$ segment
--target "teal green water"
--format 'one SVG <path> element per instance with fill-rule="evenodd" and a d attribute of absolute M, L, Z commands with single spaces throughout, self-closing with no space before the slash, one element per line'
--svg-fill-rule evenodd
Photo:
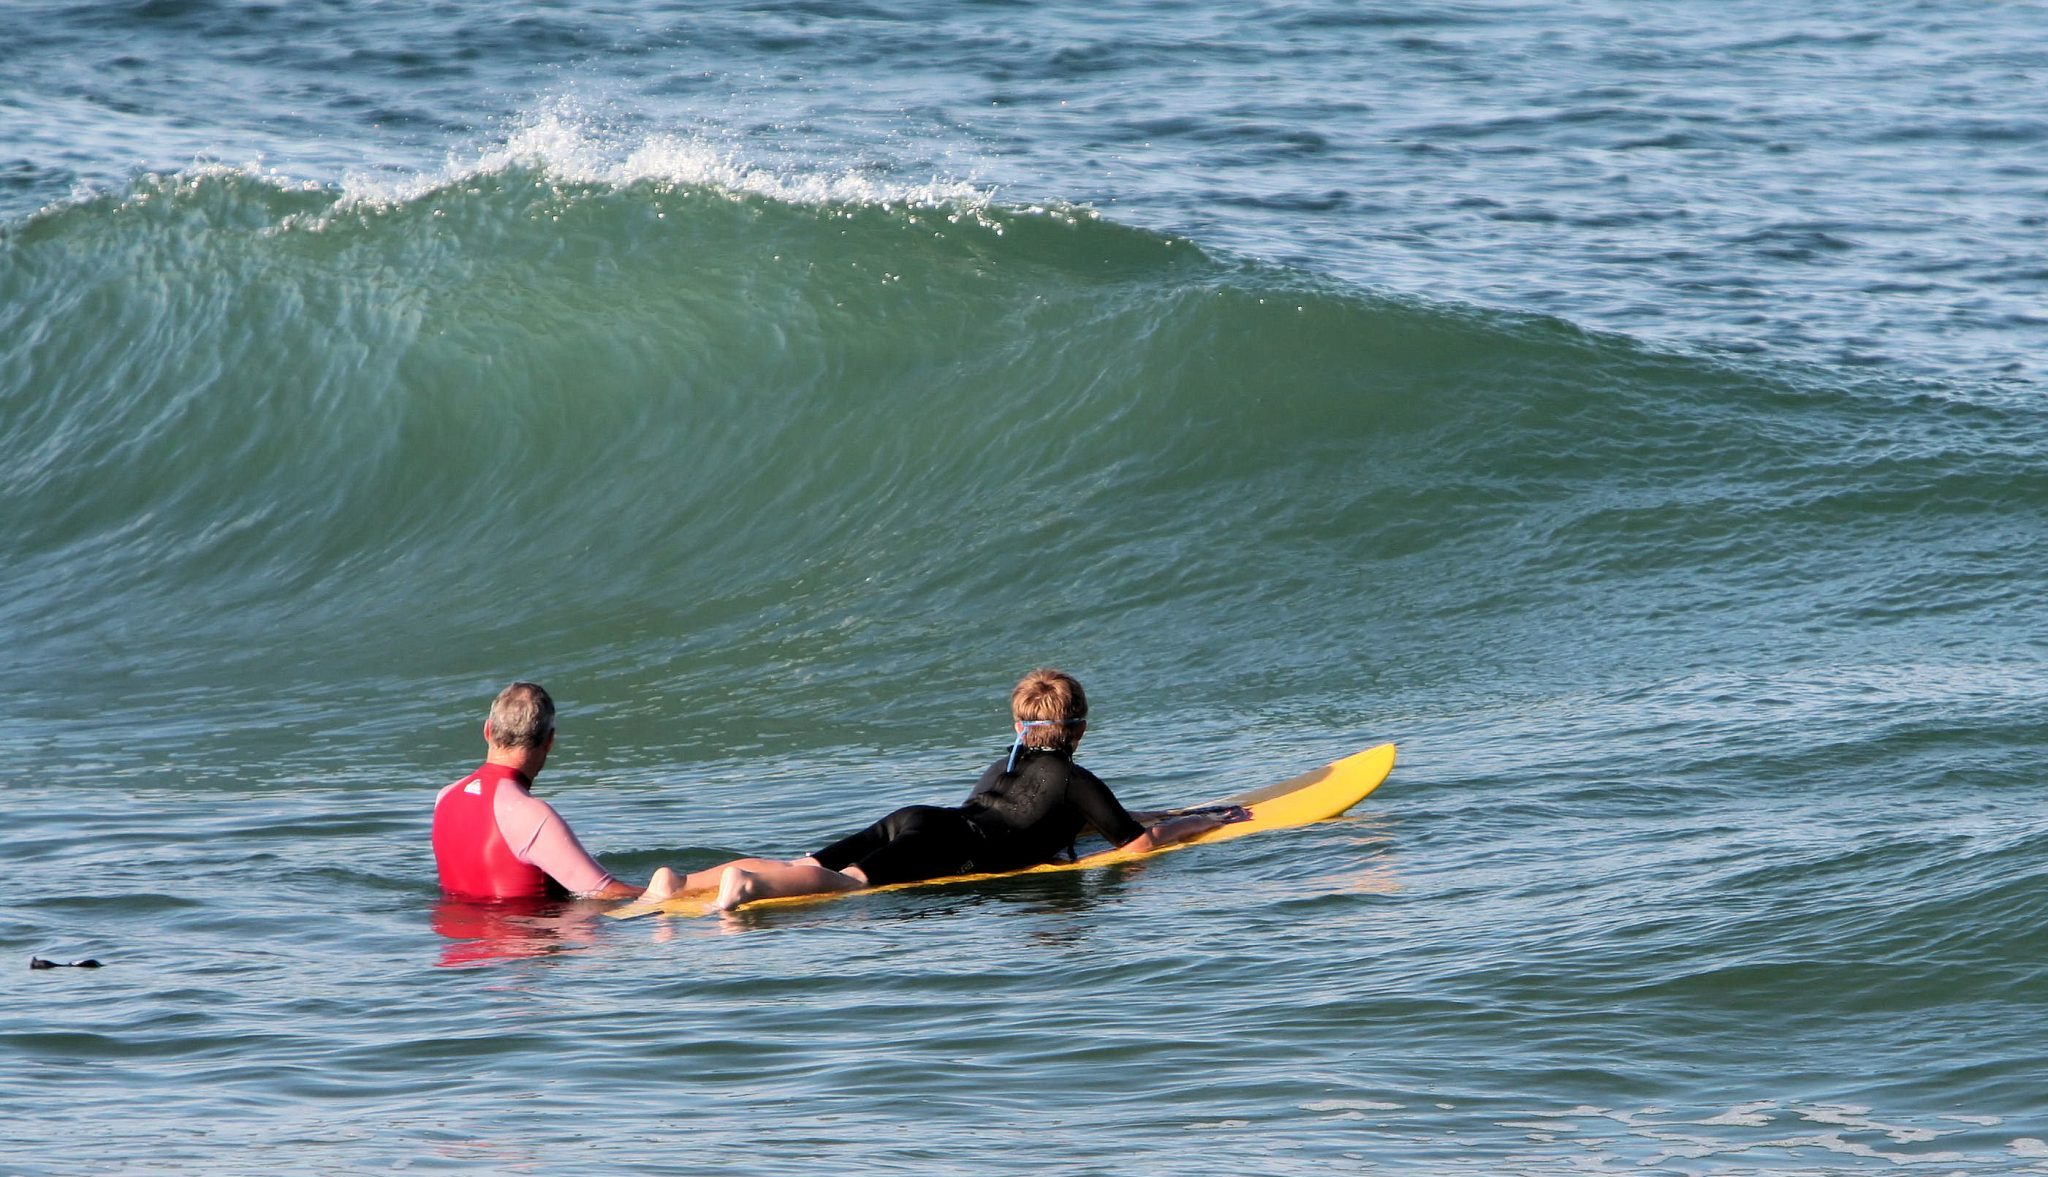
<path fill-rule="evenodd" d="M 2048 433 L 2038 382 L 2040 264 L 2018 233 L 2041 208 L 2024 10 L 1849 12 L 1825 35 L 1773 14 L 1682 4 L 1590 33 L 1541 6 L 1402 14 L 1326 7 L 882 10 L 778 3 L 712 14 L 638 3 L 374 14 L 161 0 L 120 11 L 37 4 L 0 19 L 14 71 L 0 134 L 0 773 L 9 797 L 0 997 L 0 1172 L 618 1171 L 1648 1173 L 2024 1172 L 2048 1169 L 2043 1047 L 2048 841 L 2040 810 Z M 1095 705 L 1085 760 L 1135 806 L 1201 800 L 1276 780 L 1386 739 L 1403 749 L 1390 783 L 1344 820 L 1094 873 L 876 896 L 737 918 L 611 923 L 578 906 L 495 913 L 439 901 L 424 837 L 433 790 L 473 765 L 489 697 L 516 676 L 545 681 L 565 710 L 543 789 L 616 872 L 808 849 L 901 803 L 954 800 L 1006 742 L 1008 686 L 1040 663 L 1075 671 Z M 99 971 L 21 969 L 28 956 L 102 959 Z"/>

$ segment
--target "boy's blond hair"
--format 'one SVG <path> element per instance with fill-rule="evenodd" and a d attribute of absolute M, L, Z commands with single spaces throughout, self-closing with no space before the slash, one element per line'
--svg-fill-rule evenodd
<path fill-rule="evenodd" d="M 1038 722 L 1046 725 L 1028 729 L 1024 736 L 1025 746 L 1071 753 L 1080 738 L 1089 706 L 1082 685 L 1072 676 L 1058 670 L 1041 668 L 1031 671 L 1014 688 L 1011 699 L 1013 719 L 1025 723 Z"/>

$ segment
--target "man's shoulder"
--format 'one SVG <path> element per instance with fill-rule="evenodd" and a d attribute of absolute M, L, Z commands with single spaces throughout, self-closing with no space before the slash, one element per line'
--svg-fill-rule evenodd
<path fill-rule="evenodd" d="M 480 769 L 473 769 L 440 788 L 436 796 L 436 805 L 447 798 L 453 791 L 464 786 L 472 786 L 467 791 L 474 794 L 479 794 L 483 791 L 481 782 Z"/>
<path fill-rule="evenodd" d="M 527 790 L 506 782 L 497 789 L 494 799 L 494 810 L 501 818 L 518 817 L 537 823 L 550 818 L 561 821 L 559 814 L 549 802 L 533 795 Z"/>

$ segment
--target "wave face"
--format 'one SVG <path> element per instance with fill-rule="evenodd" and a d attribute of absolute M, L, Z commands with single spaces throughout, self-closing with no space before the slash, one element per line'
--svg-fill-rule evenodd
<path fill-rule="evenodd" d="M 689 642 L 740 639 L 762 601 L 783 612 L 775 632 L 822 660 L 841 643 L 917 644 L 931 617 L 996 648 L 1033 635 L 1057 651 L 1088 653 L 1110 627 L 1164 631 L 1157 646 L 1254 649 L 1256 662 L 1329 672 L 1329 651 L 1451 623 L 1487 625 L 1487 646 L 1526 656 L 1593 632 L 1654 657 L 1659 637 L 1730 621 L 1800 644 L 1850 621 L 1954 629 L 2008 619 L 2026 598 L 2013 561 L 2047 500 L 2029 403 L 1983 403 L 1664 356 L 1556 322 L 1378 297 L 1066 209 L 1011 209 L 970 199 L 800 200 L 695 182 L 568 180 L 543 168 L 506 165 L 381 203 L 276 187 L 236 171 L 167 178 L 34 219 L 8 245 L 4 441 L 10 582 L 5 616 L 37 659 L 74 659 L 110 625 L 239 647 L 255 632 L 302 636 L 322 658 L 360 653 L 367 619 L 420 658 L 502 617 L 501 593 L 527 596 L 578 644 L 630 613 Z M 145 638 L 114 663 L 157 664 L 164 652 Z"/>
<path fill-rule="evenodd" d="M 1011 1070 L 1050 1119 L 1110 1137 L 1154 1113 L 1176 1127 L 1147 1146 L 1172 1156 L 1186 1125 L 1254 1123 L 1431 1171 L 1476 1135 L 1504 1173 L 1700 1159 L 2000 1172 L 2031 1149 L 2047 845 L 2017 809 L 2047 743 L 2038 596 L 2048 498 L 2042 406 L 1994 387 L 1966 394 L 1831 370 L 1681 355 L 1557 321 L 1392 296 L 1061 206 L 1023 207 L 965 187 L 879 188 L 858 177 L 536 158 L 517 152 L 390 190 L 291 186 L 246 169 L 199 169 L 51 208 L 11 228 L 0 266 L 0 629 L 13 710 L 0 755 L 30 769 L 8 855 L 39 880 L 9 943 L 28 950 L 83 926 L 182 977 L 181 1000 L 61 1007 L 63 1032 L 0 1019 L 0 1036 L 29 1055 L 115 1057 L 170 1102 L 153 1126 L 218 1110 L 185 1069 L 196 1051 L 263 1102 L 282 1081 L 365 1168 L 408 1148 L 333 1089 L 378 1090 L 383 1108 L 452 1098 L 462 1122 L 497 1123 L 499 1095 L 465 1096 L 474 1011 L 418 978 L 420 955 L 557 957 L 506 995 L 485 982 L 463 992 L 545 1031 L 495 1065 L 550 1074 L 609 1160 L 631 1155 L 618 1082 L 670 1082 L 677 1040 L 708 1089 L 768 1113 L 798 1084 L 848 1108 L 844 1129 L 707 1116 L 680 1147 L 771 1164 L 867 1147 L 915 1091 L 942 1127 L 1069 1169 L 1091 1153 L 1021 1124 L 985 1126 L 955 1056 Z M 706 927 L 604 937 L 554 916 L 484 928 L 428 907 L 421 785 L 467 767 L 483 702 L 508 678 L 542 676 L 565 702 L 562 805 L 619 871 L 780 850 L 962 779 L 963 746 L 1000 743 L 1004 688 L 1033 663 L 1073 668 L 1097 700 L 1091 760 L 1140 803 L 1225 792 L 1390 737 L 1405 755 L 1378 808 L 1290 840 L 1252 839 L 1149 875 L 796 916 L 762 937 Z M 1215 1036 L 1192 1061 L 1142 1061 L 1195 996 Z M 1118 1011 L 1104 1050 L 1089 1016 L 1017 1022 L 1041 1002 Z M 177 1155 L 202 1168 L 275 1160 L 198 1142 Z M 81 1082 L 73 1109 L 133 1102 L 129 1071 L 115 1087 Z M 1325 1165 L 1323 1144 L 1273 1144 L 1275 1172 Z M 583 1131 L 504 1162 L 581 1157 Z M 312 935 L 278 908 L 338 913 Z M 341 985 L 367 959 L 399 979 Z"/>
<path fill-rule="evenodd" d="M 443 666 L 511 615 L 545 618 L 524 641 L 535 658 L 646 657 L 647 644 L 746 673 L 786 663 L 931 671 L 960 657 L 1006 664 L 1020 647 L 1156 680 L 1231 659 L 1282 692 L 1442 663 L 1445 626 L 1497 662 L 1541 662 L 1543 689 L 1667 668 L 1721 630 L 1815 655 L 1885 630 L 1943 649 L 2019 617 L 2047 496 L 2037 409 L 1675 357 L 1557 323 L 1382 297 L 1066 209 L 1016 209 L 955 192 L 863 199 L 650 178 L 618 182 L 512 162 L 381 201 L 279 187 L 235 170 L 144 180 L 126 193 L 44 213 L 7 245 L 3 482 L 10 569 L 1 606 L 28 669 L 178 677 L 178 664 L 287 657 L 355 675 L 368 666 Z"/>

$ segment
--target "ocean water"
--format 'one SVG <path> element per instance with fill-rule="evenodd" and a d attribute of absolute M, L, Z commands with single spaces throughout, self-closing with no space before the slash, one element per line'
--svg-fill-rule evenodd
<path fill-rule="evenodd" d="M 602 1172 L 1775 1174 L 2048 1172 L 2047 607 L 2048 9 L 2039 4 L 1063 3 L 304 3 L 18 0 L 0 7 L 0 775 L 5 791 L 0 1173 Z M 514 677 L 546 682 L 564 709 L 542 790 L 620 875 L 811 849 L 901 803 L 955 801 L 1007 739 L 1007 688 L 1036 664 L 1073 670 L 1094 703 L 1084 760 L 1136 807 L 1202 800 L 1280 779 L 1379 741 L 1402 747 L 1393 778 L 1345 819 L 1097 872 L 882 895 L 717 919 L 606 922 L 592 905 L 484 908 L 439 899 L 425 836 L 434 791 L 476 763 L 487 701 Z M 105 968 L 28 970 L 31 955 Z"/>

